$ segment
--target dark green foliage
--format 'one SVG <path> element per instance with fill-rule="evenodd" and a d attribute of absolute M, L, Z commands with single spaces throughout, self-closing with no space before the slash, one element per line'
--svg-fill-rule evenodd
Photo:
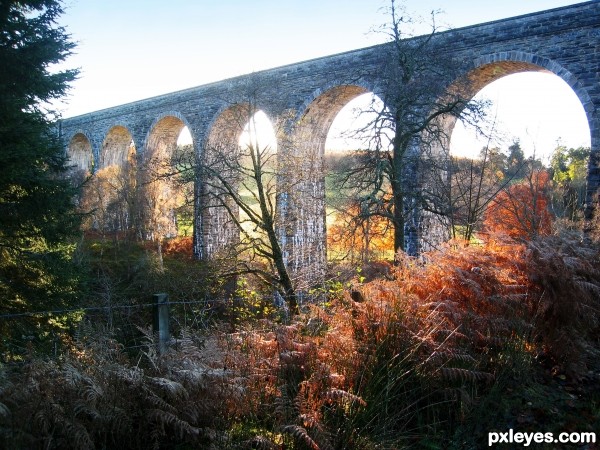
<path fill-rule="evenodd" d="M 55 71 L 52 66 L 64 60 L 74 47 L 64 30 L 56 25 L 55 21 L 62 11 L 59 2 L 51 0 L 33 1 L 5 1 L 0 4 L 0 122 L 0 233 L 0 308 L 4 314 L 43 310 L 71 305 L 76 289 L 76 285 L 71 258 L 71 239 L 78 230 L 79 220 L 73 209 L 74 189 L 65 178 L 66 162 L 56 130 L 52 122 L 55 118 L 49 105 L 64 95 L 70 82 L 76 77 L 76 70 Z M 13 323 L 0 322 L 0 333 L 5 337 L 10 330 L 18 335 L 31 333 L 31 321 L 38 322 L 36 334 L 38 338 L 44 331 L 38 326 L 49 321 L 30 317 L 20 329 Z"/>
<path fill-rule="evenodd" d="M 516 140 L 508 147 L 508 154 L 506 162 L 506 167 L 504 171 L 506 177 L 512 180 L 515 179 L 515 180 L 522 179 L 526 175 L 526 171 L 527 167 L 525 163 L 526 159 L 523 151 L 518 140 Z"/>
<path fill-rule="evenodd" d="M 552 205 L 554 214 L 559 217 L 574 221 L 580 220 L 583 216 L 583 209 L 585 200 L 587 179 L 587 169 L 590 152 L 590 148 L 567 148 L 563 146 L 558 146 L 553 153 L 550 164 L 552 171 L 552 176 L 555 186 Z"/>
<path fill-rule="evenodd" d="M 88 270 L 86 285 L 86 296 L 80 305 L 91 309 L 86 311 L 85 319 L 93 323 L 105 323 L 112 336 L 133 353 L 138 352 L 143 336 L 139 328 L 145 328 L 152 324 L 152 309 L 153 293 L 168 293 L 170 303 L 171 331 L 176 334 L 182 328 L 207 329 L 214 319 L 223 315 L 225 301 L 221 295 L 223 280 L 215 276 L 215 269 L 209 262 L 193 260 L 191 254 L 191 238 L 167 240 L 163 243 L 164 258 L 161 264 L 153 244 L 137 242 L 115 236 L 111 239 L 86 233 L 79 250 Z"/>

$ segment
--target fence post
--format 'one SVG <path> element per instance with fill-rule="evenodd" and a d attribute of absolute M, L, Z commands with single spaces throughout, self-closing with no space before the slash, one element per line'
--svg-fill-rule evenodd
<path fill-rule="evenodd" d="M 160 354 L 164 353 L 167 349 L 170 338 L 169 325 L 169 307 L 168 294 L 164 293 L 153 294 L 154 303 L 153 310 L 153 331 L 158 333 L 158 348 Z"/>

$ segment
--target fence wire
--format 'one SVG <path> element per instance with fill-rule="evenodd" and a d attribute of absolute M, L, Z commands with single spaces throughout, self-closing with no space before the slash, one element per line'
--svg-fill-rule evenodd
<path fill-rule="evenodd" d="M 123 309 L 130 309 L 156 306 L 156 303 L 143 303 L 145 304 L 121 305 L 97 306 L 84 307 L 66 309 L 48 310 L 30 312 L 14 313 L 0 314 L 0 319 L 24 317 L 32 317 L 42 315 L 55 315 L 68 313 L 92 311 Z M 210 302 L 226 301 L 222 299 L 203 299 L 205 300 L 187 301 L 180 301 L 168 302 L 168 305 L 177 305 L 206 304 Z"/>
<path fill-rule="evenodd" d="M 152 329 L 153 333 L 157 332 L 155 320 L 158 308 L 165 307 L 169 309 L 167 329 L 171 332 L 178 332 L 184 329 L 207 330 L 217 314 L 230 313 L 235 317 L 237 307 L 244 306 L 252 309 L 252 305 L 245 305 L 246 299 L 237 296 L 224 298 L 204 298 L 197 300 L 184 300 L 168 301 L 164 303 L 152 302 L 133 304 L 95 305 L 72 308 L 66 308 L 8 313 L 0 314 L 0 322 L 10 326 L 10 321 L 47 318 L 68 314 L 79 313 L 83 314 L 78 324 L 88 323 L 104 325 L 108 336 L 116 342 L 122 351 L 141 349 L 147 348 L 154 344 L 145 340 L 145 329 Z M 21 353 L 26 353 L 28 345 L 35 341 L 35 337 L 23 335 L 19 338 L 15 336 L 6 336 L 1 340 L 0 361 L 2 360 L 4 351 L 11 353 L 16 349 L 21 349 Z M 279 309 L 278 299 L 274 296 L 257 296 L 252 298 L 252 303 L 257 301 L 270 304 Z M 134 310 L 141 312 L 147 308 L 152 308 L 152 318 L 149 323 L 147 317 L 131 315 Z M 54 335 L 55 347 L 61 339 L 58 335 Z M 171 334 L 170 341 L 175 343 L 179 340 Z M 56 348 L 53 355 L 57 357 L 59 353 Z M 200 306 L 200 308 L 185 308 L 188 306 Z M 71 333 L 79 334 L 76 330 L 71 330 Z M 184 308 L 171 308 L 182 305 Z"/>

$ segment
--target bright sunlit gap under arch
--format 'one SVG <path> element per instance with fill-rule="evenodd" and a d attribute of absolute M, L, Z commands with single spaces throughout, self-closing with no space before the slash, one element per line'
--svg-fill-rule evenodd
<path fill-rule="evenodd" d="M 250 119 L 244 128 L 239 138 L 238 144 L 243 148 L 251 144 L 258 144 L 259 148 L 264 148 L 268 146 L 271 150 L 276 151 L 277 147 L 277 142 L 273 126 L 267 115 L 262 111 L 257 111 Z M 189 129 L 186 125 L 180 132 L 177 142 L 177 146 L 189 145 L 194 143 Z"/>
<path fill-rule="evenodd" d="M 257 144 L 262 148 L 269 146 L 272 150 L 276 150 L 277 144 L 274 129 L 270 120 L 264 112 L 258 111 L 248 122 L 245 126 L 241 134 L 238 143 L 242 148 L 251 144 Z M 191 133 L 186 125 L 181 131 L 176 142 L 178 146 L 189 145 L 193 143 Z"/>
<path fill-rule="evenodd" d="M 329 130 L 325 146 L 327 152 L 334 153 L 341 153 L 356 150 L 362 150 L 370 148 L 370 142 L 375 133 L 372 123 L 376 119 L 377 115 L 376 111 L 380 111 L 383 106 L 383 101 L 377 96 L 371 93 L 365 93 L 348 102 L 339 112 L 332 123 Z"/>
<path fill-rule="evenodd" d="M 273 126 L 269 118 L 263 111 L 259 110 L 253 115 L 245 126 L 239 138 L 239 145 L 243 148 L 251 145 L 256 146 L 261 150 L 268 147 L 271 151 L 276 152 L 277 150 L 277 140 Z"/>
<path fill-rule="evenodd" d="M 452 155 L 462 157 L 477 157 L 482 149 L 487 145 L 505 150 L 517 139 L 526 157 L 534 156 L 546 164 L 557 145 L 563 145 L 570 148 L 590 147 L 591 143 L 590 131 L 586 115 L 580 100 L 568 84 L 556 75 L 542 72 L 524 72 L 506 76 L 491 83 L 476 94 L 474 99 L 487 99 L 493 101 L 489 112 L 490 120 L 494 123 L 494 136 L 490 142 L 487 138 L 477 135 L 476 131 L 459 121 L 452 132 L 450 150 Z"/>
<path fill-rule="evenodd" d="M 475 95 L 476 100 L 488 99 L 493 103 L 489 111 L 490 121 L 495 123 L 495 138 L 489 142 L 486 138 L 477 135 L 476 131 L 459 121 L 452 132 L 450 150 L 452 155 L 462 157 L 478 157 L 481 149 L 487 145 L 505 150 L 517 139 L 520 143 L 521 147 L 527 157 L 534 156 L 547 164 L 552 153 L 558 145 L 575 148 L 580 147 L 590 147 L 591 143 L 590 131 L 586 115 L 580 100 L 568 84 L 556 75 L 542 72 L 524 72 L 506 76 L 489 84 Z M 364 133 L 360 138 L 353 137 L 353 131 L 365 126 L 373 116 L 359 113 L 368 109 L 373 94 L 367 93 L 356 98 L 347 104 L 336 117 L 329 131 L 326 146 L 327 152 L 340 152 L 367 148 L 368 133 Z M 375 98 L 380 105 L 381 99 Z"/>
<path fill-rule="evenodd" d="M 190 145 L 194 142 L 193 141 L 190 130 L 187 126 L 184 126 L 179 135 L 177 141 L 177 145 L 180 146 Z"/>

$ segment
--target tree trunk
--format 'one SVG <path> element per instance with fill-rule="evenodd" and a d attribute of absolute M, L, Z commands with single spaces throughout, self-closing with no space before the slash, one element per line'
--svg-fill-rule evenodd
<path fill-rule="evenodd" d="M 283 254 L 275 231 L 274 224 L 271 224 L 267 229 L 267 233 L 272 250 L 273 262 L 276 268 L 280 283 L 285 292 L 285 297 L 291 314 L 295 315 L 299 313 L 299 309 L 296 294 L 284 260 Z"/>
<path fill-rule="evenodd" d="M 397 187 L 393 189 L 394 209 L 393 214 L 394 236 L 394 261 L 398 260 L 397 259 L 396 255 L 398 251 L 404 251 L 405 247 L 404 217 L 404 196 L 401 187 Z M 400 184 L 395 182 L 393 185 Z"/>
<path fill-rule="evenodd" d="M 287 268 L 285 264 L 283 252 L 278 239 L 274 221 L 274 216 L 268 207 L 267 193 L 263 184 L 263 167 L 260 158 L 260 152 L 256 148 L 256 153 L 253 157 L 254 176 L 256 183 L 260 209 L 264 225 L 263 229 L 266 231 L 271 249 L 271 255 L 278 275 L 279 281 L 285 292 L 285 296 L 291 315 L 295 315 L 299 313 L 299 309 L 295 290 Z"/>
<path fill-rule="evenodd" d="M 193 200 L 194 204 L 193 233 L 193 258 L 196 260 L 203 260 L 208 256 L 205 254 L 204 241 L 203 209 L 205 206 L 205 198 L 204 194 L 205 184 L 201 181 L 205 175 L 202 170 L 202 161 L 199 156 L 196 156 L 194 182 L 194 196 Z"/>
<path fill-rule="evenodd" d="M 403 137 L 397 125 L 395 132 L 393 147 L 391 174 L 391 184 L 393 200 L 393 215 L 394 237 L 394 262 L 397 263 L 397 252 L 405 250 L 405 219 L 404 215 L 405 201 L 405 196 L 403 179 L 405 168 L 405 162 L 404 158 L 408 145 Z"/>

